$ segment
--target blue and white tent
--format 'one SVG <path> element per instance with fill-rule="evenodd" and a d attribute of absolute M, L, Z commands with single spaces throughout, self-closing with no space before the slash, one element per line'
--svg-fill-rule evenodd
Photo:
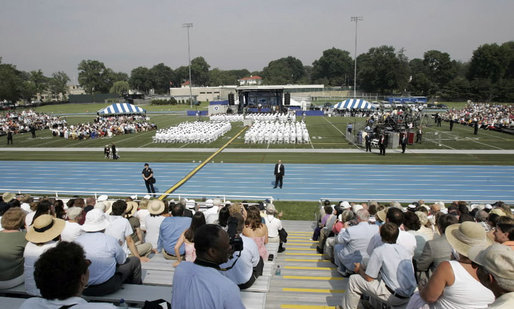
<path fill-rule="evenodd" d="M 133 105 L 129 103 L 116 103 L 102 109 L 97 112 L 98 115 L 113 115 L 134 114 L 145 114 L 146 112 L 147 111 L 137 106 Z"/>
<path fill-rule="evenodd" d="M 334 109 L 354 109 L 367 110 L 374 109 L 374 106 L 369 102 L 363 99 L 348 99 L 341 102 L 338 102 L 334 107 Z"/>

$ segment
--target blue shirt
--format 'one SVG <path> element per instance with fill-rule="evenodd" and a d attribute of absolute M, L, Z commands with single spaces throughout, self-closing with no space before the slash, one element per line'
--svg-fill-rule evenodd
<path fill-rule="evenodd" d="M 84 233 L 74 241 L 82 246 L 86 254 L 86 258 L 91 260 L 92 264 L 88 267 L 90 272 L 88 284 L 91 285 L 98 285 L 103 283 L 110 279 L 115 274 L 116 268 L 116 264 L 121 264 L 125 263 L 126 255 L 122 248 L 114 237 L 105 234 L 101 232 Z"/>
<path fill-rule="evenodd" d="M 174 255 L 174 248 L 181 234 L 190 227 L 191 221 L 192 219 L 188 217 L 168 217 L 163 220 L 160 226 L 158 242 L 157 250 L 160 252 L 162 248 L 169 254 Z M 184 243 L 180 248 L 180 255 L 185 254 L 185 248 Z"/>
<path fill-rule="evenodd" d="M 171 304 L 172 302 L 172 308 L 191 309 L 195 309 L 199 308 L 206 309 L 236 309 L 245 308 L 241 299 L 239 287 L 229 279 L 222 275 L 214 268 L 197 265 L 191 262 L 182 262 L 176 268 L 174 272 Z"/>

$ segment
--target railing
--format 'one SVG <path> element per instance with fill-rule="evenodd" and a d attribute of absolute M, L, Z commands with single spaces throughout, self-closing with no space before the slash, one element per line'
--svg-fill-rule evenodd
<path fill-rule="evenodd" d="M 58 190 L 46 190 L 26 189 L 0 188 L 0 192 L 15 192 L 18 194 L 24 194 L 29 193 L 35 195 L 51 195 L 56 197 L 54 198 L 59 198 L 59 196 L 94 196 L 96 200 L 99 195 L 105 195 L 117 197 L 128 197 L 136 195 L 139 196 L 151 195 L 146 192 L 133 192 L 111 191 L 80 191 Z M 225 202 L 228 200 L 268 200 L 273 203 L 274 198 L 271 196 L 261 196 L 239 195 L 225 195 L 221 194 L 217 195 L 203 194 L 191 194 L 185 193 L 181 194 L 174 193 L 170 194 L 164 194 L 168 197 L 175 198 L 179 200 L 182 198 L 193 198 L 200 199 L 204 198 L 209 199 L 220 198 Z M 159 193 L 155 194 L 159 196 L 163 194 Z"/>

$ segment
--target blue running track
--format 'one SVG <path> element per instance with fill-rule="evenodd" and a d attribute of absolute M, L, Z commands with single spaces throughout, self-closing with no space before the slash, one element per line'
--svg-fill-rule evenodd
<path fill-rule="evenodd" d="M 279 200 L 306 200 L 313 201 L 325 198 L 336 200 L 386 200 L 415 201 L 421 199 L 428 201 L 445 201 L 462 200 L 476 202 L 493 202 L 499 200 L 509 203 L 514 203 L 514 166 L 448 166 L 426 165 L 358 165 L 328 164 L 285 164 L 286 172 L 283 189 L 273 189 L 273 164 L 243 164 L 209 163 L 174 193 L 181 194 L 196 194 L 200 196 L 232 195 L 245 196 L 271 196 Z M 144 163 L 108 162 L 46 162 L 24 161 L 0 161 L 0 191 L 35 190 L 66 191 L 123 192 L 142 193 L 146 190 L 141 175 Z M 198 165 L 194 163 L 149 163 L 154 172 L 157 180 L 156 186 L 159 192 L 163 192 L 183 178 L 186 174 Z"/>

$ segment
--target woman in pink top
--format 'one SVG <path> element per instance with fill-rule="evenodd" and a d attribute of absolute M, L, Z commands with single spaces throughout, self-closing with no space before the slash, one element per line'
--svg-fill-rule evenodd
<path fill-rule="evenodd" d="M 194 235 L 196 230 L 201 226 L 206 224 L 205 218 L 203 212 L 198 211 L 193 215 L 190 227 L 182 233 L 177 242 L 174 249 L 177 260 L 173 265 L 173 266 L 177 267 L 182 260 L 180 253 L 180 248 L 184 243 L 185 247 L 185 260 L 187 261 L 194 262 L 196 258 L 196 254 L 194 246 Z"/>
<path fill-rule="evenodd" d="M 267 250 L 265 246 L 268 242 L 268 230 L 266 225 L 262 223 L 262 219 L 260 215 L 260 211 L 258 207 L 254 206 L 249 206 L 247 212 L 247 217 L 245 222 L 245 226 L 243 230 L 243 235 L 251 238 L 255 241 L 257 245 L 259 250 L 259 254 L 264 260 L 268 260 L 268 254 Z"/>

